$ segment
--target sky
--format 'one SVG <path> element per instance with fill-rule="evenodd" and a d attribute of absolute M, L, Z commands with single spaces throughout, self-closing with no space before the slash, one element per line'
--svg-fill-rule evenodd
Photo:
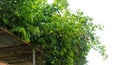
<path fill-rule="evenodd" d="M 88 62 L 89 60 L 88 65 L 120 65 L 119 58 L 120 60 L 120 50 L 119 52 L 120 46 L 119 48 L 120 44 L 119 38 L 120 36 L 120 17 L 119 19 L 120 15 L 120 0 L 68 0 L 69 2 L 70 8 L 74 11 L 78 9 L 82 10 L 84 13 L 84 14 L 89 16 L 93 18 L 94 19 L 93 22 L 97 24 L 103 24 L 104 26 L 104 27 L 103 31 L 98 31 L 97 34 L 98 35 L 101 37 L 100 40 L 102 44 L 106 46 L 106 51 L 107 49 L 106 53 L 108 54 L 108 58 L 107 60 L 103 60 L 101 55 L 97 52 L 94 50 L 92 50 L 90 51 L 88 56 L 87 57 Z"/>

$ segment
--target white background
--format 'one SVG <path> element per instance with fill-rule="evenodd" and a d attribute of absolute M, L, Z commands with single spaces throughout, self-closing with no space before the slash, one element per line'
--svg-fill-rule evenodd
<path fill-rule="evenodd" d="M 120 46 L 120 37 L 119 39 L 120 35 L 120 0 L 68 0 L 70 4 L 70 7 L 73 11 L 77 9 L 81 9 L 85 14 L 86 15 L 87 15 L 93 18 L 94 19 L 93 22 L 95 23 L 99 23 L 104 25 L 104 30 L 102 31 L 97 32 L 98 36 L 99 34 L 101 38 L 100 41 L 103 42 L 101 43 L 105 45 L 107 50 L 106 53 L 108 54 L 108 58 L 107 60 L 103 60 L 99 53 L 93 50 L 91 50 L 87 58 L 88 58 L 89 62 L 88 61 L 88 65 L 120 65 L 120 60 L 119 62 L 120 56 L 120 50 L 119 52 Z"/>

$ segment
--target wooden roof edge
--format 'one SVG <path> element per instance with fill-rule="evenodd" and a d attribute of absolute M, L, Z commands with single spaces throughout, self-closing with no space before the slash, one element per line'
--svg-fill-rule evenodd
<path fill-rule="evenodd" d="M 32 46 L 27 42 L 25 41 L 20 39 L 12 33 L 10 32 L 6 29 L 2 27 L 0 27 L 0 31 L 1 30 L 5 33 L 13 37 L 22 43 L 27 45 L 30 46 Z"/>
<path fill-rule="evenodd" d="M 27 42 L 25 41 L 20 39 L 12 33 L 10 32 L 6 29 L 2 27 L 0 27 L 0 31 L 1 30 L 5 33 L 9 35 L 14 37 L 16 39 L 22 43 L 27 45 L 30 46 L 32 46 Z M 43 53 L 40 49 L 36 48 L 36 51 Z"/>

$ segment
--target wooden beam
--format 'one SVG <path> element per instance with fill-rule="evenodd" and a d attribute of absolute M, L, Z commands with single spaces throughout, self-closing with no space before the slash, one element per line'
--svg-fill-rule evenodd
<path fill-rule="evenodd" d="M 27 42 L 25 41 L 20 39 L 16 36 L 10 32 L 6 29 L 5 29 L 2 27 L 0 27 L 0 31 L 1 29 L 2 31 L 10 36 L 11 36 L 18 40 L 18 42 L 20 42 L 29 46 L 32 46 Z"/>
<path fill-rule="evenodd" d="M 0 60 L 7 61 L 9 63 L 15 62 L 19 62 L 29 60 L 32 60 L 33 56 L 32 57 L 32 53 L 25 53 L 23 54 L 16 55 L 14 56 L 4 57 L 0 57 Z M 39 52 L 36 53 L 37 57 L 36 55 L 36 60 L 41 60 L 38 58 L 41 58 L 42 54 L 41 56 Z M 31 61 L 31 62 L 32 62 L 33 61 Z"/>
<path fill-rule="evenodd" d="M 0 57 L 4 57 L 13 56 L 26 53 L 32 53 L 32 50 L 29 46 L 25 45 L 21 45 L 19 46 L 9 47 L 5 48 L 1 48 L 0 51 Z"/>

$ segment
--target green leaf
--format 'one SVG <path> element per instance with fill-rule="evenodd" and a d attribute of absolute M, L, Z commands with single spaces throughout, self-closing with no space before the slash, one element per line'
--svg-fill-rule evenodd
<path fill-rule="evenodd" d="M 80 10 L 74 13 L 69 10 L 67 0 L 54 0 L 54 3 L 50 4 L 47 3 L 47 0 L 4 0 L 0 1 L 5 4 L 4 5 L 0 3 L 0 8 L 3 10 L 0 10 L 0 13 L 4 16 L 0 16 L 0 26 L 7 28 L 9 30 L 18 37 L 23 40 L 30 43 L 32 47 L 32 49 L 40 48 L 42 54 L 40 55 L 45 58 L 44 59 L 40 61 L 44 61 L 47 62 L 41 65 L 83 65 L 87 63 L 86 61 L 86 57 L 88 54 L 88 53 L 92 48 L 98 51 L 103 57 L 107 56 L 105 52 L 105 47 L 100 43 L 99 38 L 100 37 L 95 34 L 96 31 L 103 29 L 103 26 L 95 24 L 89 16 L 84 16 L 83 12 Z"/>
<path fill-rule="evenodd" d="M 9 24 L 9 20 L 7 18 L 3 18 L 3 22 L 8 25 Z"/>

